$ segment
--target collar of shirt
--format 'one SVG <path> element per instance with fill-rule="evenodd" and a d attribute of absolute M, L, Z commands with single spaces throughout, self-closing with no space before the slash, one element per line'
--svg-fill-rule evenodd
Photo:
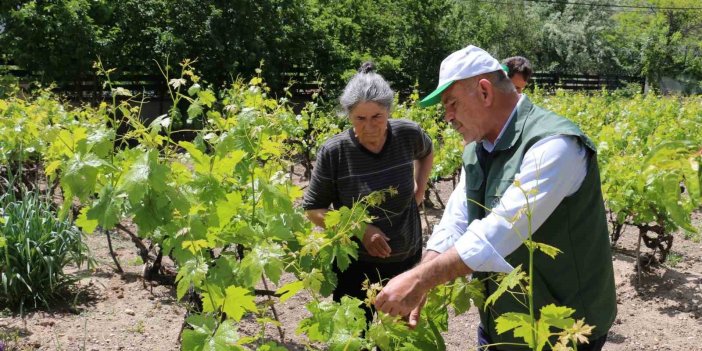
<path fill-rule="evenodd" d="M 506 128 L 510 122 L 515 116 L 519 107 L 524 99 L 525 95 L 520 93 L 520 97 L 512 112 L 510 116 L 506 122 L 503 126 L 499 134 L 494 143 L 492 143 L 486 139 L 482 139 L 481 143 L 484 149 L 489 153 L 491 153 L 499 142 Z"/>

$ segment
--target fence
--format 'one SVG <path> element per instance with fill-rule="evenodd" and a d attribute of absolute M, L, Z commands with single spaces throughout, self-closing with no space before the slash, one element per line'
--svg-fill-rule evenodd
<path fill-rule="evenodd" d="M 531 79 L 532 83 L 548 90 L 562 89 L 567 90 L 584 90 L 588 91 L 605 89 L 612 90 L 623 88 L 633 84 L 640 86 L 641 92 L 644 92 L 645 83 L 645 79 L 641 77 L 637 77 L 620 75 L 592 75 L 570 74 L 544 73 L 535 73 Z"/>
<path fill-rule="evenodd" d="M 535 84 L 544 89 L 552 91 L 558 89 L 583 91 L 588 91 L 605 89 L 612 90 L 623 88 L 633 84 L 640 86 L 642 93 L 645 85 L 645 79 L 641 77 L 618 75 L 593 75 L 546 73 L 535 73 L 531 79 L 531 84 Z M 112 80 L 114 85 L 127 89 L 135 93 L 140 93 L 151 100 L 161 100 L 166 99 L 167 89 L 165 80 L 162 76 L 152 75 L 123 73 L 114 76 Z M 79 100 L 101 100 L 112 94 L 95 75 L 86 79 L 82 79 L 70 82 L 60 82 L 55 90 L 69 98 Z M 295 82 L 290 88 L 294 100 L 301 101 L 309 100 L 314 93 L 320 90 L 319 82 L 313 81 L 304 81 L 305 74 L 297 72 L 292 72 L 284 74 Z M 0 72 L 12 75 L 20 79 L 23 83 L 23 88 L 27 88 L 30 81 L 35 80 L 40 77 L 15 66 L 0 66 Z"/>

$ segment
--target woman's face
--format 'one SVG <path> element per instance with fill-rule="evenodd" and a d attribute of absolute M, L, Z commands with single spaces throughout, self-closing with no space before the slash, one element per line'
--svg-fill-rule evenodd
<path fill-rule="evenodd" d="M 389 115 L 389 111 L 380 104 L 373 102 L 363 102 L 356 105 L 349 113 L 349 117 L 351 121 L 355 135 L 362 145 L 372 151 L 381 148 L 385 142 Z"/>

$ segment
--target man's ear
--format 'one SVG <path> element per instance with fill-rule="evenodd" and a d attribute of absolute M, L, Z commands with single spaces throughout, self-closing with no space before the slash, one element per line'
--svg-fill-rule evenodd
<path fill-rule="evenodd" d="M 494 88 L 489 80 L 485 78 L 480 79 L 478 86 L 478 90 L 483 101 L 485 107 L 492 106 L 494 99 Z"/>

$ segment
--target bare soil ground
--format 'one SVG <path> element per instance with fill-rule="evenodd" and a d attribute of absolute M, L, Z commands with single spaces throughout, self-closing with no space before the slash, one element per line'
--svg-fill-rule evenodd
<path fill-rule="evenodd" d="M 65 304 L 51 311 L 33 312 L 23 317 L 5 312 L 0 316 L 0 338 L 17 337 L 9 345 L 25 350 L 179 350 L 178 337 L 186 310 L 185 305 L 175 300 L 175 287 L 149 283 L 145 289 L 141 277 L 142 266 L 137 257 L 135 247 L 127 237 L 113 235 L 113 244 L 126 273 L 122 275 L 115 273 L 104 235 L 89 236 L 87 240 L 98 266 L 92 270 L 71 268 L 80 278 L 73 295 L 66 298 Z M 636 350 L 702 350 L 702 243 L 698 238 L 686 238 L 678 232 L 673 245 L 674 257 L 668 264 L 643 273 L 640 285 L 637 285 L 634 254 L 637 232 L 627 227 L 613 251 L 613 258 L 618 299 L 618 318 L 610 332 L 605 350 L 613 351 Z M 310 298 L 302 293 L 276 306 L 285 336 L 284 343 L 291 350 L 302 350 L 310 346 L 305 336 L 294 333 L 298 322 L 308 314 L 304 306 Z M 450 318 L 450 329 L 445 335 L 448 350 L 469 350 L 475 347 L 475 332 L 478 322 L 476 310 L 471 310 L 465 315 Z M 279 331 L 274 327 L 263 328 L 255 323 L 253 316 L 246 316 L 239 331 L 244 335 L 263 333 L 268 339 L 280 341 Z M 429 224 L 437 223 L 442 211 L 438 209 L 427 209 Z M 449 182 L 439 184 L 441 197 L 446 200 L 452 188 Z M 702 215 L 696 212 L 693 224 L 699 229 L 702 225 Z M 285 275 L 281 284 L 293 278 Z"/>

